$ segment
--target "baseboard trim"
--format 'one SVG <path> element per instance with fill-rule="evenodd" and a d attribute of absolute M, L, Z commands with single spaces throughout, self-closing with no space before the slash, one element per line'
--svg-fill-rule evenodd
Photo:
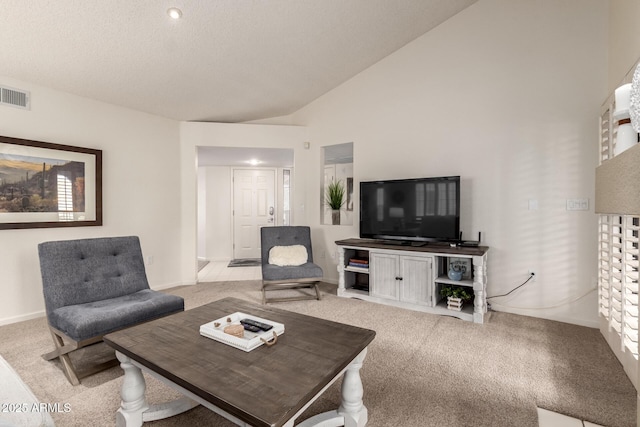
<path fill-rule="evenodd" d="M 20 322 L 34 319 L 42 317 L 46 315 L 44 310 L 40 311 L 27 314 L 6 318 L 0 320 L 0 326 L 2 326 Z"/>
<path fill-rule="evenodd" d="M 492 304 L 492 310 L 498 312 L 504 312 L 518 315 L 534 317 L 555 321 L 593 328 L 599 329 L 599 323 L 597 319 L 592 321 L 586 319 L 582 319 L 561 315 L 556 315 L 536 312 L 535 315 L 523 309 L 515 309 L 498 305 L 500 304 Z"/>
<path fill-rule="evenodd" d="M 187 286 L 194 285 L 197 283 L 193 282 L 179 282 L 175 283 L 171 283 L 158 285 L 156 285 L 151 288 L 158 291 L 165 290 L 181 286 Z"/>

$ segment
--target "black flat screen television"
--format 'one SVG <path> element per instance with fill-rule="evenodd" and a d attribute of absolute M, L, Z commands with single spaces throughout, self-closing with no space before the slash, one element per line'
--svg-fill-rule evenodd
<path fill-rule="evenodd" d="M 411 241 L 458 241 L 460 237 L 460 177 L 456 176 L 360 182 L 360 238 L 366 238 Z"/>

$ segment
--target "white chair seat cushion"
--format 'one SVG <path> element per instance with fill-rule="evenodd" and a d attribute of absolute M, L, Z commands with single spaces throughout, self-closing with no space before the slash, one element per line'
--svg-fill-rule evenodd
<path fill-rule="evenodd" d="M 306 248 L 302 245 L 290 245 L 288 246 L 274 246 L 269 251 L 269 264 L 280 266 L 299 266 L 308 262 L 308 254 Z"/>

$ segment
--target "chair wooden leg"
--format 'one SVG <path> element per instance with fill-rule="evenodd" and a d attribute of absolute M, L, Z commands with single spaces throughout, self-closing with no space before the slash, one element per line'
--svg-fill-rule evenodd
<path fill-rule="evenodd" d="M 262 304 L 264 305 L 268 303 L 292 301 L 311 300 L 315 299 L 317 300 L 321 300 L 322 296 L 317 282 L 303 282 L 293 281 L 291 282 L 284 282 L 263 284 L 262 289 Z M 267 298 L 266 293 L 267 290 L 276 291 L 276 290 L 297 289 L 304 289 L 315 290 L 315 295 L 307 293 L 297 296 L 292 296 L 277 298 Z"/>
<path fill-rule="evenodd" d="M 65 346 L 63 339 L 52 331 L 50 331 L 53 338 L 56 350 L 47 354 L 42 356 L 47 360 L 45 356 L 49 356 L 53 354 L 57 353 L 60 360 L 63 366 L 63 371 L 65 375 L 71 384 L 75 386 L 80 384 L 77 374 L 73 366 L 70 358 L 68 354 L 69 350 L 69 345 Z"/>
<path fill-rule="evenodd" d="M 66 354 L 76 349 L 77 349 L 77 345 L 75 343 L 71 344 L 67 344 L 60 346 L 62 347 L 57 347 L 52 351 L 43 355 L 42 354 L 43 359 L 49 361 L 59 357 L 62 355 Z M 56 338 L 53 339 L 56 340 Z"/>

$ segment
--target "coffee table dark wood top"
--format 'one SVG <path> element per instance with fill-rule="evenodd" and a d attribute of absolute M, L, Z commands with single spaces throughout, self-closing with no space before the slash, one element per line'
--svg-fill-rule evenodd
<path fill-rule="evenodd" d="M 281 426 L 299 411 L 369 345 L 376 335 L 374 331 L 247 302 L 236 298 L 227 298 L 212 303 L 107 335 L 103 341 L 121 353 L 252 426 Z M 271 348 L 264 345 L 249 353 L 200 335 L 199 326 L 237 311 L 285 324 L 285 332 Z"/>

